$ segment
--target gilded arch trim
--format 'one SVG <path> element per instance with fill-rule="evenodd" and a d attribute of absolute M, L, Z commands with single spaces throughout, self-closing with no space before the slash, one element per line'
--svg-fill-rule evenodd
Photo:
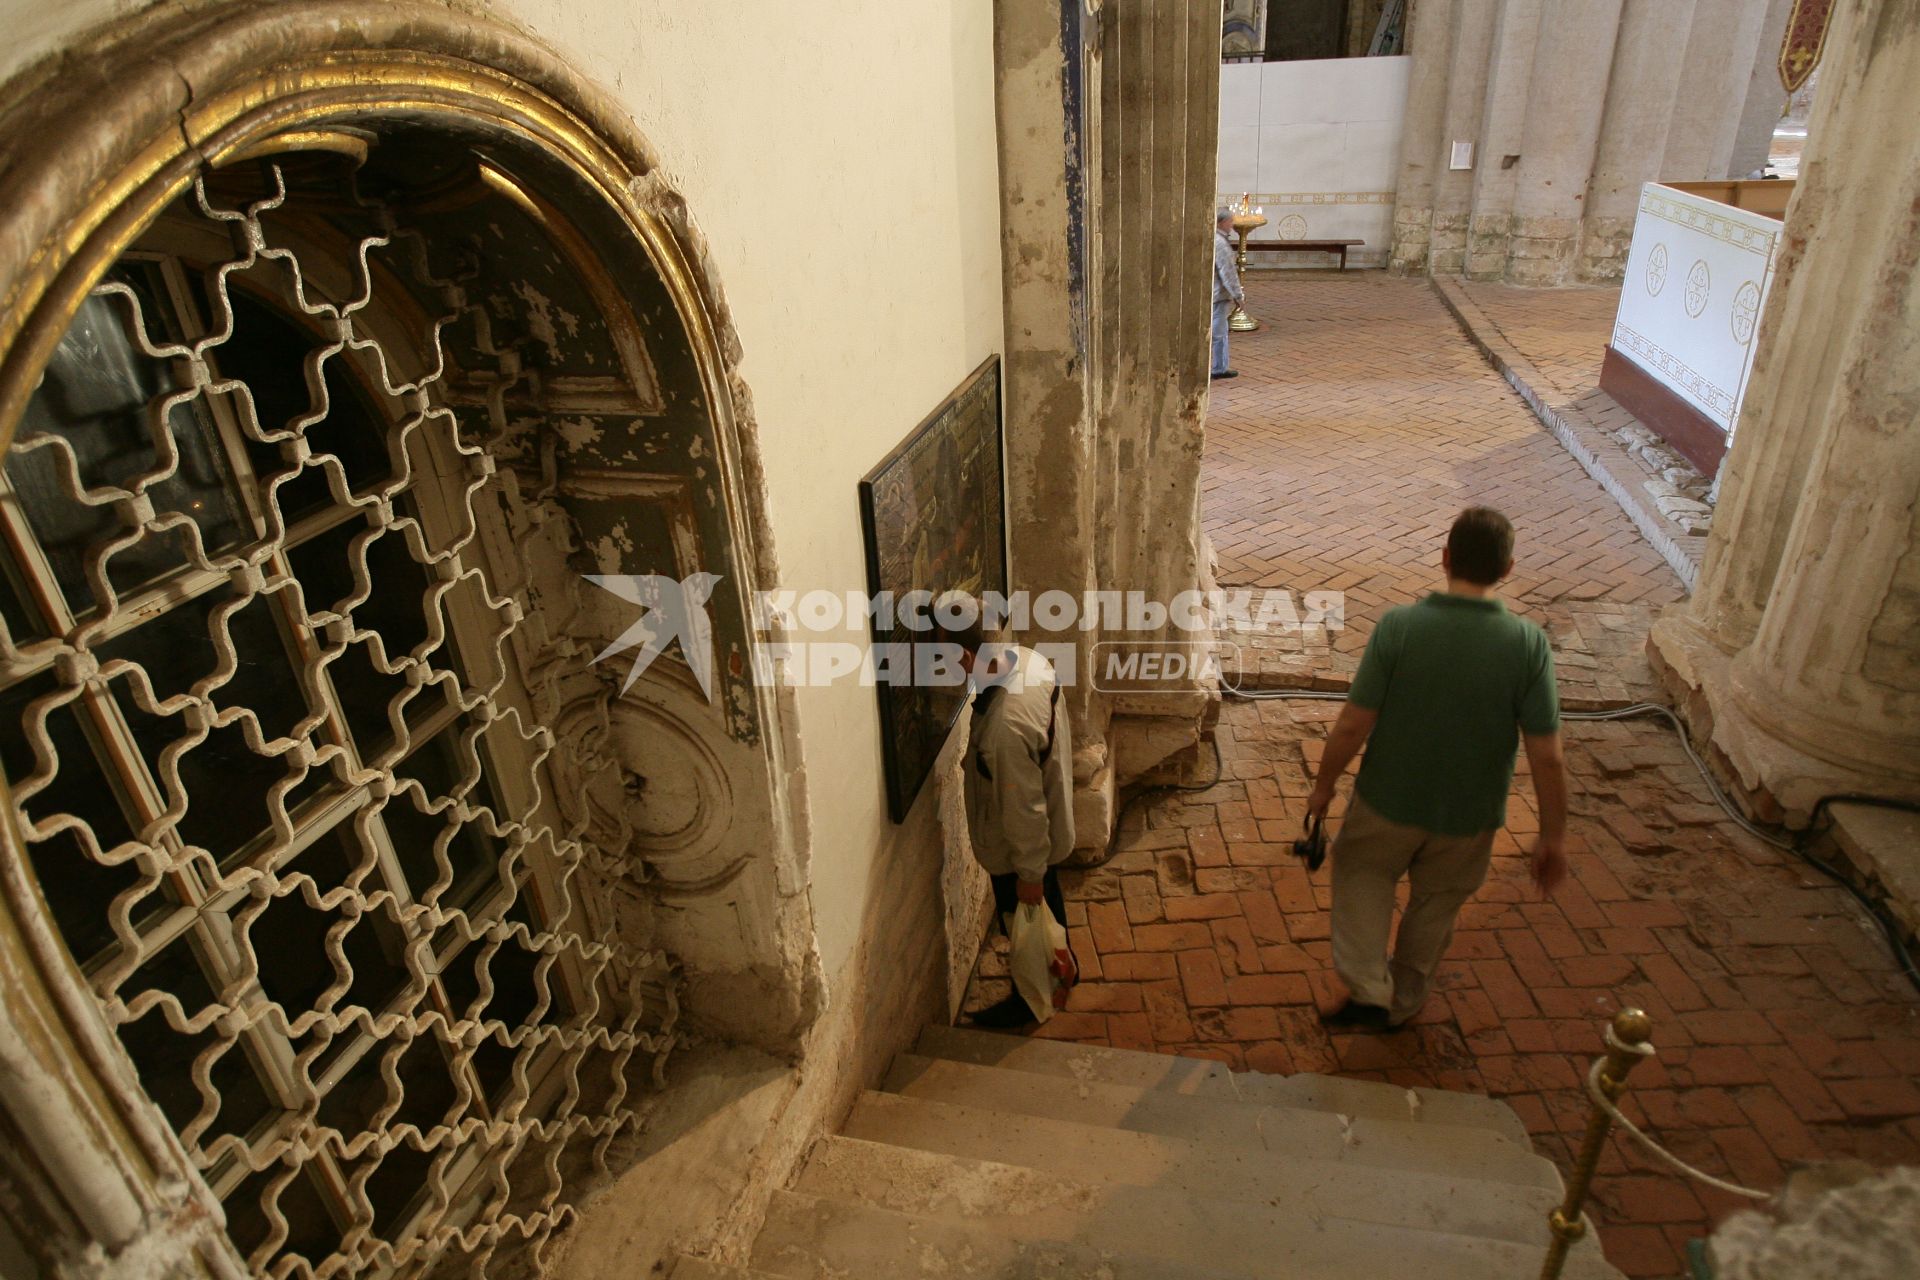
<path fill-rule="evenodd" d="M 318 0 L 298 6 L 223 4 L 189 15 L 163 12 L 124 24 L 55 68 L 42 65 L 17 77 L 0 106 L 8 168 L 0 178 L 0 451 L 10 442 L 26 393 L 89 287 L 157 211 L 185 188 L 198 165 L 225 161 L 287 131 L 324 133 L 330 121 L 368 110 L 406 109 L 488 123 L 547 149 L 589 183 L 630 224 L 675 300 L 733 466 L 748 490 L 758 493 L 762 477 L 737 365 L 739 350 L 710 260 L 681 199 L 658 177 L 656 159 L 629 119 L 548 49 L 490 20 L 410 0 Z M 775 580 L 764 509 L 737 493 L 731 513 L 758 582 Z"/>

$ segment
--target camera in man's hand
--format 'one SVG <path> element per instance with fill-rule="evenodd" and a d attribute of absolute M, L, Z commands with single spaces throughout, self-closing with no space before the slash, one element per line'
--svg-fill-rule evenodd
<path fill-rule="evenodd" d="M 1326 843 L 1321 816 L 1315 815 L 1308 820 L 1308 829 L 1306 835 L 1293 841 L 1293 854 L 1302 860 L 1309 873 L 1317 871 L 1326 859 Z"/>

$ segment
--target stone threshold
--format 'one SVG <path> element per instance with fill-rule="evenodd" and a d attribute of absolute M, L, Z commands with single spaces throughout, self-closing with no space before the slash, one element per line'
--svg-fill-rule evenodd
<path fill-rule="evenodd" d="M 1829 864 L 1842 870 L 1855 885 L 1889 911 L 1909 948 L 1920 943 L 1920 868 L 1910 854 L 1920 843 L 1920 816 L 1905 810 L 1841 801 L 1830 805 L 1831 826 L 1816 839 L 1814 852 Z"/>
<path fill-rule="evenodd" d="M 1609 432 L 1589 419 L 1576 405 L 1549 403 L 1559 397 L 1552 385 L 1512 343 L 1455 280 L 1429 276 L 1429 284 L 1475 346 L 1530 407 L 1539 420 L 1617 503 L 1645 538 L 1660 553 L 1690 591 L 1694 589 L 1707 539 L 1706 535 L 1681 533 L 1659 508 L 1646 487 L 1647 472 Z"/>

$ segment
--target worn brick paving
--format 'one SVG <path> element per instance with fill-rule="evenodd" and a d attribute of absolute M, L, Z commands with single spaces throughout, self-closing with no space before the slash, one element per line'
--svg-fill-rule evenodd
<path fill-rule="evenodd" d="M 1711 507 L 1710 480 L 1598 385 L 1619 293 L 1619 287 L 1535 290 L 1449 279 L 1433 281 L 1433 287 L 1506 377 L 1524 387 L 1538 413 L 1564 439 L 1570 434 L 1579 439 L 1588 467 L 1601 467 L 1638 512 L 1637 522 L 1642 531 L 1654 528 L 1663 549 L 1698 572 L 1711 522 L 1710 514 L 1691 504 L 1705 500 Z"/>
<path fill-rule="evenodd" d="M 1348 676 L 1379 614 L 1436 587 L 1438 546 L 1452 517 L 1465 505 L 1482 502 L 1506 510 L 1520 533 L 1515 574 L 1503 590 L 1517 610 L 1535 617 L 1558 639 L 1609 634 L 1622 616 L 1644 631 L 1649 611 L 1681 597 L 1682 584 L 1609 497 L 1556 441 L 1472 346 L 1425 282 L 1368 273 L 1250 273 L 1249 306 L 1265 327 L 1233 338 L 1233 362 L 1242 377 L 1212 384 L 1202 482 L 1203 517 L 1223 585 L 1345 592 L 1346 629 L 1327 638 L 1323 669 Z M 1627 684 L 1643 683 L 1635 645 L 1622 651 Z"/>
<path fill-rule="evenodd" d="M 1128 810 L 1110 862 L 1065 875 L 1071 928 L 1087 979 L 1043 1032 L 1052 1038 L 1218 1058 L 1241 1070 L 1330 1072 L 1493 1094 L 1515 1107 L 1543 1152 L 1567 1168 L 1587 1113 L 1581 1079 L 1608 1017 L 1625 1005 L 1650 1012 L 1660 1056 L 1637 1070 L 1627 1111 L 1683 1158 L 1720 1176 L 1771 1189 L 1795 1161 L 1854 1155 L 1880 1164 L 1920 1161 L 1920 1001 L 1846 894 L 1726 820 L 1669 730 L 1653 722 L 1568 723 L 1573 878 L 1551 902 L 1535 898 L 1522 856 L 1538 826 L 1524 759 L 1490 881 L 1464 911 L 1433 999 L 1410 1030 L 1389 1036 L 1328 1035 L 1315 1016 L 1343 999 L 1328 946 L 1329 869 L 1309 878 L 1290 853 L 1335 702 L 1232 701 L 1218 724 L 1222 779 L 1202 793 L 1150 796 Z M 1436 586 L 1438 540 L 1459 506 L 1488 501 L 1513 515 L 1522 537 L 1510 602 L 1548 627 L 1559 659 L 1563 699 L 1615 702 L 1647 688 L 1639 656 L 1650 611 L 1681 594 L 1672 572 L 1463 337 L 1425 284 L 1371 274 L 1252 276 L 1250 306 L 1268 328 L 1234 339 L 1240 379 L 1213 385 L 1203 502 L 1224 585 L 1347 591 L 1346 629 L 1280 638 L 1238 632 L 1248 672 L 1276 683 L 1342 688 L 1379 612 Z M 1591 1207 L 1608 1256 L 1632 1277 L 1679 1276 L 1686 1244 L 1739 1202 L 1673 1176 L 1618 1135 L 1608 1143 Z M 1486 298 L 1547 377 L 1577 390 L 1583 326 L 1612 311 L 1604 290 Z M 975 973 L 968 1008 L 1006 993 L 1003 938 Z"/>
<path fill-rule="evenodd" d="M 1515 1106 L 1542 1152 L 1566 1168 L 1587 1114 L 1581 1079 L 1607 1019 L 1623 1005 L 1649 1011 L 1660 1056 L 1636 1070 L 1628 1112 L 1686 1160 L 1718 1175 L 1771 1190 L 1792 1161 L 1854 1155 L 1881 1164 L 1920 1160 L 1920 1003 L 1847 895 L 1726 821 L 1669 731 L 1650 722 L 1568 723 L 1574 877 L 1551 902 L 1536 899 L 1522 857 L 1538 824 L 1523 763 L 1489 883 L 1466 908 L 1432 1000 L 1411 1029 L 1394 1036 L 1327 1035 L 1315 1015 L 1343 998 L 1328 952 L 1329 867 L 1309 878 L 1289 850 L 1335 703 L 1230 702 L 1218 727 L 1224 778 L 1207 792 L 1153 798 L 1131 809 L 1110 863 L 1065 875 L 1072 933 L 1087 979 L 1042 1034 L 1073 1041 L 1217 1058 L 1240 1070 L 1327 1072 L 1488 1093 Z M 1686 1242 L 1738 1204 L 1733 1198 L 1673 1177 L 1618 1136 L 1608 1144 L 1592 1207 L 1607 1255 L 1630 1276 L 1678 1276 Z M 969 994 L 969 1008 L 1005 994 L 1003 954 L 989 950 Z"/>
<path fill-rule="evenodd" d="M 1462 280 L 1456 282 L 1511 345 L 1522 352 L 1562 401 L 1573 401 L 1597 387 L 1606 344 L 1610 340 L 1620 295 L 1619 285 L 1536 289 Z"/>

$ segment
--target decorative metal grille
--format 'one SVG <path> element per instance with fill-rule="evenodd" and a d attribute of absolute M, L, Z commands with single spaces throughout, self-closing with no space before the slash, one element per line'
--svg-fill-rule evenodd
<path fill-rule="evenodd" d="M 517 477 L 491 457 L 506 390 L 531 376 L 490 340 L 487 314 L 380 202 L 352 194 L 363 227 L 320 254 L 273 165 L 270 196 L 224 208 L 201 181 L 168 217 L 231 236 L 231 254 L 196 262 L 153 233 L 124 258 L 82 306 L 21 423 L 0 483 L 0 757 L 33 870 L 55 920 L 156 1105 L 226 1207 L 230 1236 L 254 1272 L 278 1277 L 419 1272 L 464 1256 L 479 1275 L 501 1249 L 543 1245 L 571 1212 L 563 1196 L 575 1171 L 634 1125 L 643 1099 L 629 1075 L 659 1074 L 675 1035 L 675 975 L 668 957 L 623 941 L 611 898 L 622 829 L 607 835 L 605 806 L 554 803 L 556 752 L 579 796 L 614 767 L 598 740 L 558 743 L 531 708 L 549 704 L 570 646 L 547 625 L 530 640 L 519 604 L 493 590 L 498 557 L 519 555 L 501 512 L 517 502 Z M 471 433 L 444 404 L 442 330 L 469 322 L 490 354 L 488 431 Z M 445 308 L 417 336 L 400 318 L 424 296 Z M 530 689 L 528 655 L 559 656 Z M 381 292 L 404 277 L 411 306 Z"/>

